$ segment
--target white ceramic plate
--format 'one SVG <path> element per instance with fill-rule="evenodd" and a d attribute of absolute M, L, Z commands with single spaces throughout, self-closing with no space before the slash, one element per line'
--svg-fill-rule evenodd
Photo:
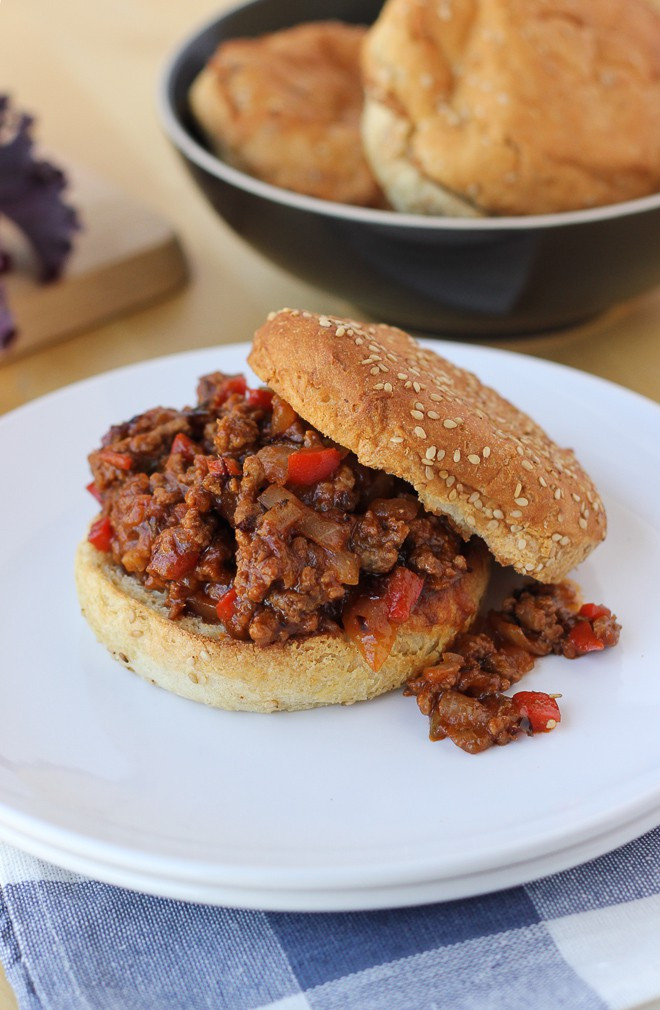
<path fill-rule="evenodd" d="M 608 539 L 576 573 L 587 598 L 606 603 L 618 614 L 624 628 L 619 648 L 574 663 L 548 657 L 526 678 L 525 687 L 562 693 L 563 722 L 556 732 L 470 757 L 448 742 L 431 744 L 415 702 L 397 692 L 367 704 L 264 716 L 216 711 L 176 698 L 138 679 L 110 659 L 79 616 L 72 576 L 73 551 L 95 509 L 84 487 L 89 479 L 85 456 L 109 425 L 157 403 L 179 406 L 194 399 L 195 379 L 206 371 L 245 369 L 245 345 L 193 352 L 115 371 L 58 392 L 0 419 L 1 494 L 0 499 L 0 836 L 56 864 L 125 886 L 179 898 L 273 909 L 358 909 L 453 898 L 516 884 L 595 856 L 660 822 L 660 652 L 654 608 L 660 559 L 660 410 L 650 402 L 604 381 L 534 359 L 485 349 L 436 343 L 429 345 L 475 371 L 541 422 L 559 443 L 572 445 L 601 490 L 611 523 Z"/>

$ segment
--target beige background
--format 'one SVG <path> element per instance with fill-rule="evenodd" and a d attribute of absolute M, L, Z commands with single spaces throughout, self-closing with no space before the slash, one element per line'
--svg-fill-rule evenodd
<path fill-rule="evenodd" d="M 0 91 L 9 90 L 19 105 L 39 114 L 38 136 L 43 146 L 57 153 L 59 160 L 80 163 L 119 186 L 165 216 L 178 231 L 188 254 L 193 279 L 187 289 L 168 301 L 0 367 L 0 413 L 64 384 L 119 365 L 178 350 L 248 339 L 270 309 L 288 305 L 333 312 L 356 311 L 347 303 L 304 285 L 257 255 L 215 218 L 194 188 L 161 132 L 155 113 L 155 87 L 166 56 L 178 40 L 224 5 L 221 0 L 188 0 L 176 3 L 159 0 L 56 0 L 2 0 L 0 11 Z M 584 327 L 564 333 L 511 341 L 492 341 L 489 346 L 505 346 L 584 369 L 660 401 L 660 288 Z M 0 978 L 0 1010 L 15 1006 L 11 993 Z"/>

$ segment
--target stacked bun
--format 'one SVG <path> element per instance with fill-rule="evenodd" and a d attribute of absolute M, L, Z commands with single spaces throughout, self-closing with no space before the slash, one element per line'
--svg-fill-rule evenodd
<path fill-rule="evenodd" d="M 364 41 L 363 66 L 366 101 L 363 136 L 368 159 L 391 203 L 399 210 L 432 213 L 513 215 L 550 213 L 619 202 L 655 192 L 660 186 L 660 11 L 644 0 L 389 0 Z"/>
<path fill-rule="evenodd" d="M 458 216 L 547 214 L 616 203 L 651 194 L 660 189 L 660 10 L 652 0 L 387 0 L 376 22 L 369 28 L 335 22 L 312 22 L 258 37 L 223 41 L 191 88 L 191 109 L 211 145 L 226 161 L 274 185 L 329 200 L 373 206 L 390 206 L 397 211 Z"/>

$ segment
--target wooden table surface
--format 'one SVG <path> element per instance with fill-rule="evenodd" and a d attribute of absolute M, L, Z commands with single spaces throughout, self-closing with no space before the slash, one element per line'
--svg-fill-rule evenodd
<path fill-rule="evenodd" d="M 162 133 L 156 116 L 154 94 L 163 62 L 175 43 L 224 4 L 222 0 L 196 0 L 168 4 L 153 0 L 114 0 L 106 5 L 82 0 L 62 0 L 48 5 L 41 0 L 6 0 L 0 12 L 0 91 L 9 90 L 17 104 L 38 114 L 38 136 L 42 145 L 62 160 L 84 165 L 167 218 L 181 237 L 190 263 L 191 283 L 172 299 L 0 366 L 0 412 L 12 409 L 55 388 L 109 368 L 179 350 L 248 339 L 270 310 L 289 304 L 318 311 L 357 313 L 352 305 L 305 285 L 256 254 L 216 218 L 190 181 Z M 513 340 L 488 341 L 490 346 L 507 347 L 583 369 L 660 401 L 660 288 L 576 330 Z M 12 993 L 0 977 L 0 1010 L 16 1006 Z"/>

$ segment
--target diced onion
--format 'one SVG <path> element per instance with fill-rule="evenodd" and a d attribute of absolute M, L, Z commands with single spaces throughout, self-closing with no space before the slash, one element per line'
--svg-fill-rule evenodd
<path fill-rule="evenodd" d="M 321 515 L 303 504 L 292 491 L 272 484 L 259 497 L 260 503 L 269 510 L 267 514 L 274 524 L 281 528 L 295 526 L 299 532 L 325 549 L 328 555 L 328 564 L 344 584 L 357 585 L 359 578 L 360 565 L 358 556 L 345 549 L 350 530 L 348 524 L 340 524 Z"/>

